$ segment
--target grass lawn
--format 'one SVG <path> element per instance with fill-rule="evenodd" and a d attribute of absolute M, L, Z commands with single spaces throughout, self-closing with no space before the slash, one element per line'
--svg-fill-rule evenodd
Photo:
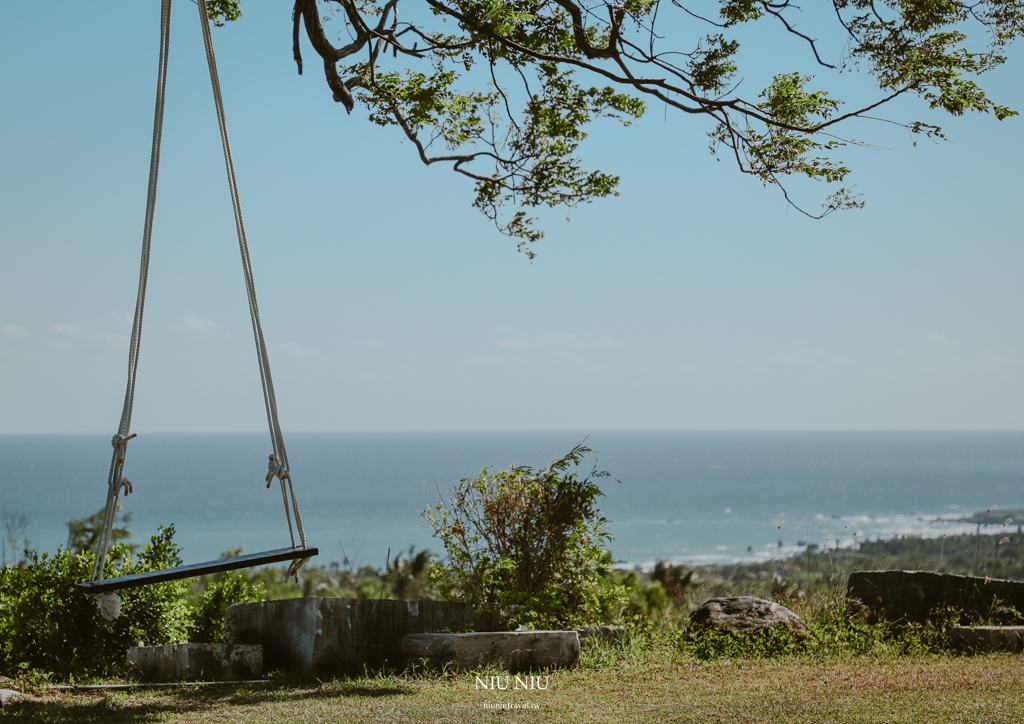
<path fill-rule="evenodd" d="M 84 722 L 396 722 L 536 721 L 541 722 L 814 722 L 1024 722 L 1024 659 L 1014 655 L 967 657 L 925 655 L 900 657 L 796 658 L 629 664 L 552 673 L 546 691 L 477 691 L 473 675 L 459 674 L 442 677 L 400 677 L 227 688 L 222 687 L 162 689 L 107 693 L 49 694 L 44 701 L 9 705 L 1 717 L 13 721 Z M 520 706 L 517 710 L 488 708 L 502 705 Z"/>

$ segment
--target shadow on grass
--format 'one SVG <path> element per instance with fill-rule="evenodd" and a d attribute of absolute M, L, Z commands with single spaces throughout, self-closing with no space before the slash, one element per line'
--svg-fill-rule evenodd
<path fill-rule="evenodd" d="M 190 705 L 180 702 L 147 702 L 130 704 L 110 701 L 106 698 L 88 697 L 81 696 L 67 699 L 9 705 L 4 710 L 4 719 L 12 721 L 51 722 L 61 724 L 65 722 L 72 723 L 113 722 L 119 724 L 123 722 L 164 722 L 175 715 L 200 712 L 208 708 L 208 705 Z"/>
<path fill-rule="evenodd" d="M 235 704 L 250 704 L 275 701 L 323 700 L 345 698 L 375 698 L 411 695 L 416 691 L 409 687 L 397 685 L 374 685 L 363 682 L 356 682 L 334 681 L 336 682 L 312 683 L 304 686 L 293 684 L 267 688 L 241 689 L 221 698 Z"/>
<path fill-rule="evenodd" d="M 411 695 L 416 692 L 413 688 L 397 685 L 375 685 L 371 683 L 338 681 L 321 683 L 316 681 L 299 684 L 293 681 L 288 684 L 238 688 L 216 687 L 142 690 L 109 694 L 91 692 L 41 701 L 8 704 L 3 713 L 4 718 L 12 721 L 67 722 L 164 722 L 175 715 L 196 714 L 232 706 L 249 706 L 262 704 L 352 698 L 376 698 Z"/>

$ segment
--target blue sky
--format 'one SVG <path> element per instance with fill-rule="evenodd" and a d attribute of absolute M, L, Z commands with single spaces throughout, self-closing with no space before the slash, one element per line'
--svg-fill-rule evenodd
<path fill-rule="evenodd" d="M 1024 344 L 1020 215 L 1024 196 L 1022 120 L 935 117 L 952 140 L 913 146 L 906 132 L 877 124 L 852 130 L 880 147 L 845 153 L 868 207 L 814 222 L 787 209 L 780 196 L 707 154 L 706 123 L 654 109 L 632 129 L 599 124 L 582 150 L 589 163 L 622 176 L 621 196 L 546 218 L 547 234 L 532 265 L 472 208 L 469 182 L 440 167 L 425 168 L 391 130 L 377 128 L 332 102 L 315 62 L 299 77 L 291 60 L 289 2 L 248 2 L 243 20 L 214 34 L 261 305 L 285 430 L 754 430 L 1023 429 L 1024 425 Z M 0 432 L 113 432 L 119 416 L 141 235 L 156 65 L 158 2 L 50 3 L 44 23 L 30 4 L 0 4 Z M 245 431 L 262 429 L 264 418 L 230 208 L 194 4 L 176 3 L 161 181 L 134 428 L 139 431 Z M 1019 57 L 986 81 L 996 100 L 1024 108 Z M 902 106 L 892 115 L 906 119 L 928 115 Z"/>

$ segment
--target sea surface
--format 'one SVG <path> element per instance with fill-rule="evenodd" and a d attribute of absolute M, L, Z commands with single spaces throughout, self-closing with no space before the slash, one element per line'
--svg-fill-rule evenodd
<path fill-rule="evenodd" d="M 613 557 L 623 566 L 650 566 L 657 558 L 692 563 L 764 559 L 786 555 L 809 543 L 846 546 L 860 540 L 907 535 L 933 536 L 976 531 L 976 525 L 957 518 L 995 505 L 1002 509 L 1024 508 L 1024 433 L 600 433 L 591 434 L 585 441 L 600 453 L 589 461 L 619 479 L 604 481 L 600 509 L 611 522 Z M 322 564 L 347 558 L 356 566 L 383 566 L 389 549 L 392 557 L 412 547 L 442 552 L 420 513 L 461 478 L 476 475 L 483 467 L 505 468 L 514 463 L 542 467 L 586 437 L 584 433 L 367 433 L 295 434 L 286 436 L 294 479 L 309 543 L 320 547 Z M 186 563 L 207 560 L 234 546 L 252 552 L 287 546 L 289 541 L 279 488 L 266 489 L 264 479 L 270 440 L 259 434 L 143 434 L 131 442 L 125 472 L 135 491 L 124 501 L 135 542 L 144 542 L 160 523 L 174 523 Z M 93 513 L 103 506 L 111 449 L 108 435 L 0 435 L 0 513 L 27 515 L 27 534 L 34 549 L 52 551 L 67 541 L 66 521 Z M 997 528 L 1005 518 L 993 511 Z"/>

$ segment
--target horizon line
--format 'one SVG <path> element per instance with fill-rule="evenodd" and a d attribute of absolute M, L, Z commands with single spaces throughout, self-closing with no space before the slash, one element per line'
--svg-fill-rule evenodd
<path fill-rule="evenodd" d="M 542 434 L 559 435 L 572 434 L 588 436 L 599 434 L 786 434 L 790 433 L 813 434 L 883 434 L 1014 433 L 1024 433 L 1023 428 L 769 428 L 639 428 L 633 429 L 613 428 L 585 430 L 565 428 L 561 429 L 446 429 L 440 430 L 418 429 L 372 429 L 360 430 L 352 429 L 330 430 L 284 430 L 285 435 L 338 434 L 488 434 Z M 263 435 L 268 434 L 266 430 L 154 430 L 140 433 L 140 435 Z M 39 435 L 110 435 L 110 430 L 72 431 L 0 431 L 0 436 Z"/>

